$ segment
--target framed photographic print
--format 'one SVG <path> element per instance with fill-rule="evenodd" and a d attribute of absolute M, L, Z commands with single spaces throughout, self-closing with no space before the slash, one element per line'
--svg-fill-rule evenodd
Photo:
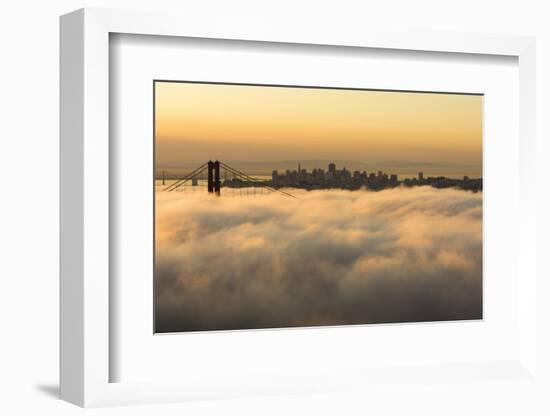
<path fill-rule="evenodd" d="M 288 86 L 154 81 L 155 147 L 155 333 L 174 332 L 482 319 L 482 95 Z"/>
<path fill-rule="evenodd" d="M 210 26 L 182 15 L 86 9 L 61 17 L 61 397 L 83 407 L 306 392 L 382 390 L 388 384 L 395 393 L 414 383 L 536 382 L 536 323 L 533 198 L 534 42 L 531 38 L 466 34 L 385 33 L 370 29 L 356 33 L 329 34 L 320 27 L 307 33 L 247 19 Z"/>

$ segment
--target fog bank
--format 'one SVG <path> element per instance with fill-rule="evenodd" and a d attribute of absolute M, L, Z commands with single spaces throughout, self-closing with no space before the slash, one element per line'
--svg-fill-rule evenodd
<path fill-rule="evenodd" d="M 482 194 L 450 189 L 440 190 L 428 187 L 374 191 L 291 191 L 301 199 L 292 200 L 275 194 L 256 198 L 215 197 L 205 193 L 157 193 L 156 254 L 156 332 L 376 323 L 473 319 L 482 318 Z"/>

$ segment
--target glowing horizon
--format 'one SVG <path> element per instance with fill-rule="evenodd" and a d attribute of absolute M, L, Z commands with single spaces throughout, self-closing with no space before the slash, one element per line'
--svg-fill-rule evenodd
<path fill-rule="evenodd" d="M 417 161 L 471 165 L 482 167 L 482 116 L 483 96 L 477 95 L 286 87 L 272 87 L 248 85 L 206 84 L 175 82 L 155 82 L 155 123 L 156 163 L 158 167 L 203 161 L 208 159 L 256 161 L 304 159 L 344 159 L 364 161 L 383 161 L 396 160 L 406 162 Z"/>

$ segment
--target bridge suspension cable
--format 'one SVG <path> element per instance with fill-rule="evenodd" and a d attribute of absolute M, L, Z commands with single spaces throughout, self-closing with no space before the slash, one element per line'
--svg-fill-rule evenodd
<path fill-rule="evenodd" d="M 297 197 L 291 194 L 272 187 L 266 184 L 262 180 L 250 176 L 222 162 L 219 162 L 219 166 L 228 171 L 240 179 L 266 189 L 272 192 L 277 193 L 290 198 L 298 199 Z M 202 165 L 183 177 L 163 189 L 163 191 L 171 192 L 184 185 L 188 181 L 201 174 L 208 168 L 209 162 L 207 162 Z"/>
<path fill-rule="evenodd" d="M 198 175 L 202 173 L 208 167 L 208 163 L 205 163 L 184 177 L 179 179 L 175 182 L 164 188 L 164 191 L 168 191 L 169 192 L 173 191 L 181 186 L 189 180 Z"/>
<path fill-rule="evenodd" d="M 250 182 L 255 183 L 263 187 L 272 192 L 278 193 L 288 197 L 298 199 L 297 197 L 289 193 L 273 188 L 268 185 L 264 184 L 261 180 L 250 176 L 233 168 L 230 166 L 220 161 L 220 166 L 234 174 Z"/>

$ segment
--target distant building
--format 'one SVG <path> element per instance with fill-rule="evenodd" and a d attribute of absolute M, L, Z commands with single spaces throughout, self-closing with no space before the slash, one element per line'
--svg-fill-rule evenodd
<path fill-rule="evenodd" d="M 419 181 L 423 181 L 424 179 L 424 177 L 423 172 L 419 172 L 418 175 L 418 179 Z"/>
<path fill-rule="evenodd" d="M 396 183 L 398 182 L 398 178 L 396 174 L 391 174 L 390 179 L 390 181 Z"/>
<path fill-rule="evenodd" d="M 272 180 L 274 184 L 278 182 L 278 172 L 277 170 L 273 170 L 272 173 Z"/>
<path fill-rule="evenodd" d="M 328 166 L 328 172 L 334 177 L 336 174 L 336 165 L 334 163 L 330 163 Z"/>

